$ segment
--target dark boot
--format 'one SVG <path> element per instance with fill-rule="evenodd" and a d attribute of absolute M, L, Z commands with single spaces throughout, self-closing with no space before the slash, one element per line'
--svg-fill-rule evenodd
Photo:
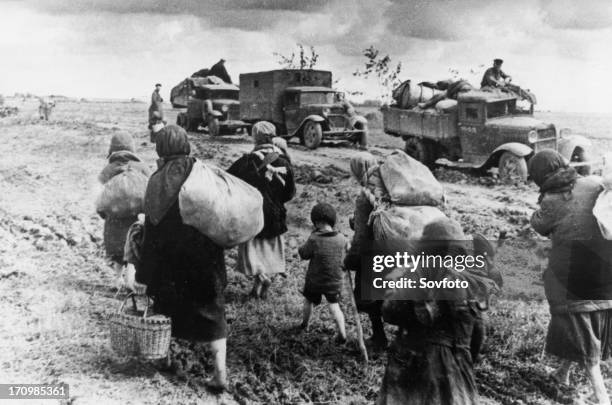
<path fill-rule="evenodd" d="M 372 326 L 373 333 L 371 338 L 369 341 L 373 350 L 376 351 L 383 351 L 387 349 L 388 341 L 384 329 L 384 324 L 381 317 L 378 315 L 371 314 L 369 315 Z"/>

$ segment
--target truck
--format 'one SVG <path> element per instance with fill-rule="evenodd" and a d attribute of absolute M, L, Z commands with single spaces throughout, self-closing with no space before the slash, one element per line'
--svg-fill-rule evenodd
<path fill-rule="evenodd" d="M 344 94 L 332 89 L 332 75 L 330 71 L 317 70 L 282 69 L 269 71 L 241 74 L 239 79 L 240 83 L 240 118 L 247 123 L 254 123 L 258 121 L 268 121 L 274 124 L 277 130 L 277 135 L 286 138 L 298 137 L 303 145 L 310 149 L 315 149 L 324 141 L 350 141 L 364 147 L 367 143 L 367 120 L 358 114 L 348 101 L 344 100 Z"/>
<path fill-rule="evenodd" d="M 184 112 L 180 112 L 177 116 L 177 124 L 189 131 L 196 131 L 201 127 L 206 127 L 210 136 L 215 136 L 222 134 L 234 134 L 239 131 L 248 132 L 250 128 L 250 124 L 240 120 L 239 89 L 236 85 L 224 83 L 210 83 L 207 78 L 193 77 L 190 80 L 191 94 L 186 102 L 188 109 Z"/>
<path fill-rule="evenodd" d="M 453 167 L 477 169 L 483 171 L 497 167 L 499 179 L 505 182 L 524 182 L 528 179 L 527 160 L 539 151 L 548 148 L 556 150 L 568 160 L 582 174 L 589 174 L 592 162 L 589 161 L 591 142 L 583 136 L 565 134 L 555 128 L 554 124 L 541 121 L 533 116 L 533 104 L 527 109 L 517 108 L 517 97 L 507 93 L 496 93 L 475 90 L 458 94 L 456 106 L 446 111 L 416 108 L 406 109 L 392 105 L 382 107 L 384 132 L 393 136 L 402 137 L 405 141 L 405 152 L 430 167 L 437 164 Z"/>

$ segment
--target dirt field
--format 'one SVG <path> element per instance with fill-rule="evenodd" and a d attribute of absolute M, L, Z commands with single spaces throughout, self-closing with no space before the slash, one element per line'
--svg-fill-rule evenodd
<path fill-rule="evenodd" d="M 268 302 L 248 301 L 250 281 L 233 271 L 236 251 L 227 251 L 229 282 L 227 295 L 230 330 L 228 353 L 231 391 L 220 397 L 210 396 L 200 385 L 211 369 L 205 354 L 183 342 L 173 344 L 177 374 L 160 373 L 147 362 L 117 357 L 109 348 L 107 314 L 118 309 L 112 272 L 105 262 L 102 245 L 102 222 L 95 213 L 94 201 L 98 188 L 96 176 L 103 167 L 110 137 L 121 130 L 133 134 L 139 146 L 139 154 L 154 168 L 156 157 L 146 129 L 146 103 L 60 101 L 49 123 L 37 120 L 35 103 L 7 100 L 20 108 L 20 115 L 0 119 L 0 312 L 0 381 L 9 383 L 69 383 L 72 404 L 103 404 L 282 403 L 367 404 L 375 399 L 383 373 L 385 356 L 374 357 L 367 367 L 362 367 L 354 340 L 354 317 L 345 304 L 351 342 L 342 348 L 333 344 L 334 326 L 326 310 L 315 309 L 311 331 L 299 334 L 293 329 L 300 321 L 302 299 L 300 293 L 307 264 L 297 258 L 297 248 L 310 233 L 309 210 L 318 201 L 328 201 L 338 209 L 340 231 L 350 236 L 348 220 L 358 188 L 348 173 L 348 161 L 356 149 L 350 147 L 326 146 L 311 152 L 291 144 L 298 186 L 297 196 L 288 206 L 290 231 L 286 234 L 289 276 L 274 283 Z M 498 264 L 506 279 L 504 294 L 495 301 L 489 315 L 489 336 L 482 361 L 477 367 L 478 383 L 487 404 L 546 404 L 569 403 L 583 395 L 586 382 L 581 373 L 572 373 L 575 389 L 559 389 L 546 377 L 555 360 L 542 356 L 548 314 L 540 278 L 543 263 L 534 255 L 524 255 L 525 249 L 534 249 L 528 222 L 538 196 L 534 186 L 511 187 L 498 185 L 491 177 L 476 178 L 468 173 L 439 169 L 435 172 L 446 188 L 449 216 L 461 222 L 467 232 L 479 231 L 494 239 L 500 230 L 506 230 L 510 239 Z M 252 146 L 247 136 L 210 138 L 204 133 L 191 135 L 195 156 L 225 168 Z M 373 154 L 383 154 L 403 144 L 373 128 Z M 168 121 L 173 123 L 176 112 L 168 111 Z M 608 140 L 594 139 L 607 148 Z"/>

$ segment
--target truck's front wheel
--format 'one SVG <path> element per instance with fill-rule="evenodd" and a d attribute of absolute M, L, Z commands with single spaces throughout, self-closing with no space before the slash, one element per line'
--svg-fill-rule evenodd
<path fill-rule="evenodd" d="M 527 180 L 528 174 L 527 164 L 525 158 L 518 156 L 511 152 L 506 151 L 501 155 L 498 166 L 499 174 L 498 172 L 499 178 L 503 183 L 509 184 L 513 184 L 525 182 Z"/>
<path fill-rule="evenodd" d="M 405 152 L 412 157 L 429 167 L 433 165 L 435 158 L 433 155 L 433 150 L 432 145 L 428 142 L 422 139 L 415 137 L 408 137 L 405 142 Z"/>
<path fill-rule="evenodd" d="M 220 131 L 219 122 L 218 118 L 214 117 L 215 118 L 209 118 L 207 125 L 209 135 L 214 137 L 219 135 Z"/>
<path fill-rule="evenodd" d="M 305 125 L 302 134 L 302 139 L 305 146 L 310 149 L 316 149 L 320 144 L 322 140 L 322 131 L 321 124 L 313 121 L 308 121 Z"/>

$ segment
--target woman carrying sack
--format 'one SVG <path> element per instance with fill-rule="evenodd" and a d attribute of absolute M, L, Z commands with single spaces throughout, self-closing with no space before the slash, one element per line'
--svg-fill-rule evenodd
<path fill-rule="evenodd" d="M 274 125 L 268 122 L 263 121 L 255 124 L 252 129 L 255 147 L 252 152 L 241 157 L 228 169 L 229 173 L 243 180 L 259 190 L 263 197 L 264 226 L 262 231 L 252 240 L 239 246 L 237 265 L 237 270 L 248 276 L 254 276 L 254 285 L 250 295 L 256 298 L 265 299 L 274 274 L 285 274 L 285 255 L 282 234 L 287 231 L 286 220 L 286 211 L 284 204 L 293 198 L 296 193 L 291 163 L 283 151 L 272 144 L 276 133 Z"/>
<path fill-rule="evenodd" d="M 209 344 L 214 356 L 214 377 L 206 382 L 212 391 L 221 391 L 227 388 L 226 353 L 227 328 L 224 304 L 224 291 L 226 284 L 226 273 L 223 249 L 191 226 L 183 224 L 179 208 L 178 195 L 194 164 L 196 158 L 190 157 L 190 147 L 185 130 L 171 124 L 157 134 L 156 151 L 159 156 L 158 169 L 150 178 L 145 195 L 145 225 L 141 259 L 141 266 L 137 267 L 135 290 L 141 293 L 145 290 L 148 295 L 154 299 L 154 311 L 172 318 L 172 334 L 176 337 Z"/>
<path fill-rule="evenodd" d="M 367 313 L 371 322 L 373 334 L 370 340 L 370 346 L 376 351 L 384 350 L 388 343 L 383 324 L 381 312 L 382 301 L 362 300 L 361 295 L 361 257 L 374 239 L 373 229 L 369 222 L 370 213 L 374 210 L 376 194 L 380 194 L 384 187 L 379 177 L 371 175 L 378 165 L 374 156 L 367 152 L 360 152 L 350 160 L 351 173 L 361 186 L 361 190 L 355 202 L 355 209 L 352 221 L 354 233 L 349 250 L 344 262 L 344 267 L 348 270 L 356 271 L 355 280 L 354 294 L 358 310 Z M 373 194 L 370 188 L 375 189 Z"/>
<path fill-rule="evenodd" d="M 101 184 L 106 186 L 112 179 L 129 171 L 133 172 L 135 181 L 141 181 L 143 190 L 150 173 L 149 167 L 135 154 L 136 149 L 134 140 L 130 134 L 124 133 L 113 135 L 107 156 L 108 162 L 98 177 Z M 120 267 L 123 263 L 124 246 L 128 229 L 137 219 L 138 212 L 142 212 L 142 207 L 137 207 L 129 212 L 122 213 L 116 212 L 108 207 L 103 208 L 99 206 L 98 213 L 104 220 L 104 244 L 107 256 L 111 260 L 118 276 Z"/>
<path fill-rule="evenodd" d="M 540 188 L 539 209 L 534 212 L 530 222 L 536 232 L 551 239 L 552 243 L 547 269 L 544 273 L 544 286 L 551 314 L 546 341 L 546 351 L 560 358 L 562 362 L 554 377 L 562 383 L 569 384 L 569 376 L 572 362 L 577 362 L 585 371 L 594 389 L 595 402 L 599 404 L 610 404 L 599 363 L 612 357 L 612 269 L 610 258 L 610 242 L 603 239 L 597 221 L 592 212 L 596 200 L 602 189 L 600 182 L 592 177 L 580 177 L 558 152 L 549 149 L 537 153 L 529 162 L 529 175 Z"/>

